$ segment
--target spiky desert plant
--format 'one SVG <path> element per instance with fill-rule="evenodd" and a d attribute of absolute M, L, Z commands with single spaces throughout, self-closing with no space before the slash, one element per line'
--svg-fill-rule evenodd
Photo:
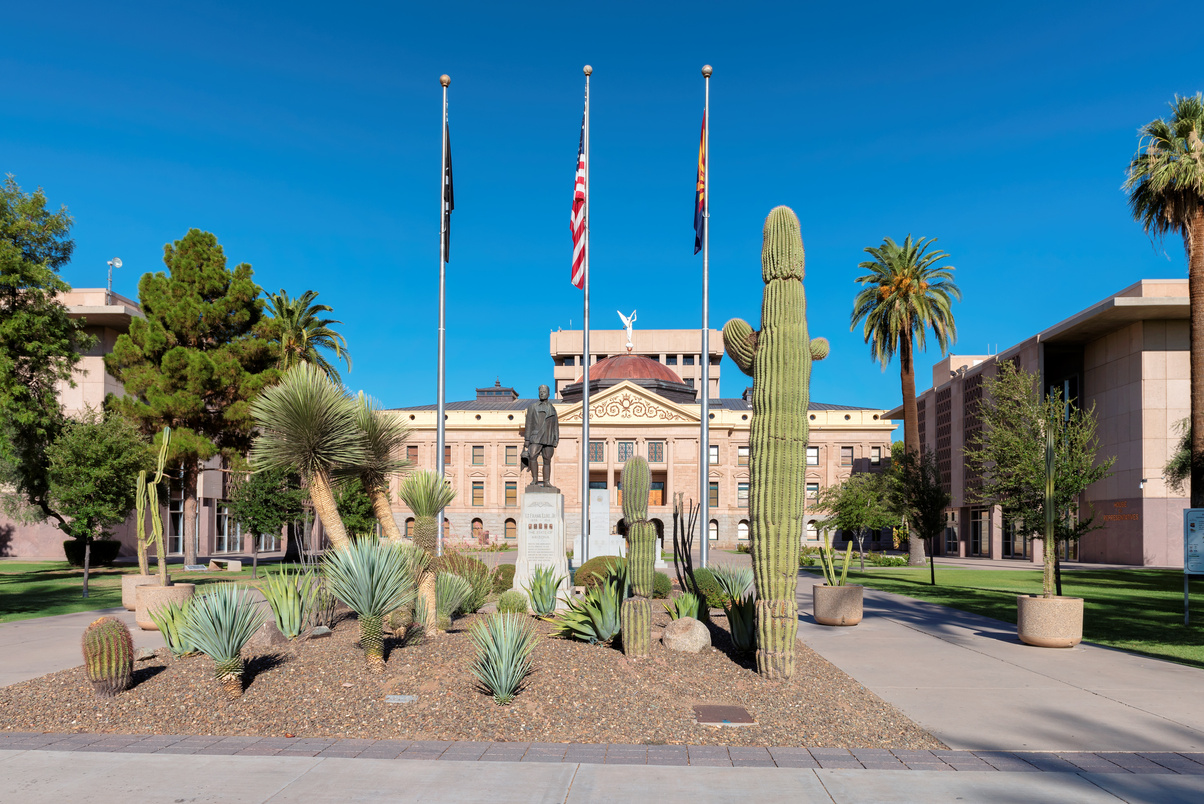
<path fill-rule="evenodd" d="M 132 680 L 133 656 L 133 642 L 129 629 L 125 624 L 113 617 L 102 617 L 92 622 L 85 630 L 82 640 L 84 663 L 87 676 L 97 693 L 103 697 L 111 697 L 129 688 Z"/>
<path fill-rule="evenodd" d="M 456 574 L 447 572 L 438 572 L 436 581 L 437 621 L 441 630 L 447 630 L 450 626 L 452 617 L 456 615 L 464 601 L 472 594 L 472 587 L 468 580 Z"/>
<path fill-rule="evenodd" d="M 395 542 L 402 541 L 403 535 L 392 514 L 388 489 L 391 476 L 408 468 L 412 463 L 401 455 L 409 433 L 408 428 L 401 418 L 391 412 L 382 409 L 378 401 L 360 392 L 356 402 L 356 420 L 368 449 L 368 456 L 359 463 L 336 470 L 335 476 L 358 478 L 372 503 L 373 511 L 386 537 Z"/>
<path fill-rule="evenodd" d="M 313 573 L 299 570 L 292 571 L 286 566 L 282 566 L 277 573 L 268 572 L 260 588 L 272 610 L 277 627 L 286 638 L 293 639 L 300 635 L 314 618 L 320 584 Z"/>
<path fill-rule="evenodd" d="M 795 599 L 799 549 L 803 531 L 805 499 L 805 463 L 808 434 L 809 385 L 812 362 L 826 357 L 830 347 L 825 339 L 808 337 L 803 281 L 805 260 L 798 219 L 788 207 L 780 206 L 771 211 L 763 228 L 762 277 L 765 284 L 760 332 L 739 318 L 728 322 L 723 329 L 725 349 L 740 369 L 753 378 L 752 418 L 750 428 L 750 510 L 752 554 L 756 593 L 757 669 L 764 678 L 787 679 L 794 675 L 798 607 Z"/>
<path fill-rule="evenodd" d="M 215 677 L 230 698 L 242 696 L 244 664 L 242 650 L 263 622 L 264 615 L 247 590 L 236 584 L 222 584 L 192 600 L 187 618 L 181 630 L 181 637 L 215 662 Z"/>
<path fill-rule="evenodd" d="M 167 452 L 169 447 L 171 432 L 170 427 L 164 427 L 160 439 L 160 444 L 156 462 L 156 474 L 149 480 L 147 470 L 140 471 L 137 478 L 135 498 L 137 554 L 140 574 L 149 575 L 148 558 L 148 543 L 155 544 L 159 579 L 160 585 L 167 585 L 167 567 L 163 539 L 163 528 L 158 499 L 158 487 L 163 479 Z M 145 528 L 145 514 L 149 507 L 151 514 L 151 533 L 148 537 Z"/>
<path fill-rule="evenodd" d="M 680 595 L 665 602 L 664 607 L 671 620 L 687 617 L 698 619 L 702 619 L 699 615 L 699 608 L 700 602 L 697 596 L 689 592 L 685 592 Z"/>
<path fill-rule="evenodd" d="M 456 492 L 438 473 L 427 470 L 412 473 L 403 479 L 399 488 L 399 496 L 414 514 L 413 541 L 433 558 L 436 553 L 438 536 L 437 514 L 455 499 Z M 435 572 L 427 571 L 419 580 L 418 596 L 426 602 L 425 612 L 428 619 L 421 622 L 426 634 L 433 634 L 437 632 L 436 614 L 437 608 Z"/>
<path fill-rule="evenodd" d="M 532 612 L 541 617 L 551 616 L 555 611 L 558 590 L 564 578 L 556 575 L 553 567 L 544 565 L 536 567 L 532 574 L 529 585 L 523 587 L 530 601 Z"/>
<path fill-rule="evenodd" d="M 733 645 L 737 651 L 744 652 L 751 650 L 755 644 L 754 578 L 752 568 L 739 568 L 727 566 L 715 567 L 714 576 L 723 590 L 725 601 L 724 608 L 728 618 L 730 633 Z"/>
<path fill-rule="evenodd" d="M 478 620 L 471 625 L 470 634 L 476 656 L 470 671 L 500 706 L 510 703 L 520 689 L 523 681 L 530 672 L 532 664 L 531 656 L 537 640 L 537 636 L 528 619 L 520 613 L 497 613 Z"/>
<path fill-rule="evenodd" d="M 172 655 L 177 658 L 196 653 L 195 647 L 183 637 L 183 630 L 188 618 L 191 603 L 191 599 L 186 599 L 182 604 L 170 600 L 159 606 L 149 610 L 148 614 L 164 638 L 168 648 Z"/>
<path fill-rule="evenodd" d="M 624 464 L 621 477 L 623 494 L 622 503 L 628 543 L 627 569 L 632 591 L 634 596 L 623 601 L 621 615 L 624 653 L 631 657 L 646 656 L 651 652 L 651 606 L 648 599 L 654 595 L 655 565 L 657 544 L 655 526 L 648 519 L 648 502 L 651 485 L 651 474 L 646 458 L 635 455 Z"/>
<path fill-rule="evenodd" d="M 336 551 L 349 547 L 349 540 L 338 511 L 331 483 L 331 473 L 339 467 L 359 465 L 369 460 L 370 454 L 363 434 L 356 421 L 356 404 L 318 368 L 303 362 L 286 372 L 279 384 L 268 388 L 250 404 L 259 434 L 252 448 L 251 460 L 257 467 L 268 469 L 288 467 L 299 472 L 306 481 L 314 506 Z"/>
<path fill-rule="evenodd" d="M 609 573 L 603 583 L 590 589 L 581 599 L 563 598 L 567 608 L 554 618 L 545 618 L 556 626 L 555 634 L 594 643 L 609 643 L 621 631 L 621 604 L 625 596 L 626 582 L 626 570 L 621 568 L 615 572 Z"/>
<path fill-rule="evenodd" d="M 405 549 L 405 545 L 368 538 L 352 540 L 346 549 L 332 552 L 325 557 L 325 571 L 331 591 L 358 615 L 361 643 L 370 672 L 383 672 L 385 666 L 383 617 L 398 607 L 413 603 L 415 557 Z"/>
<path fill-rule="evenodd" d="M 840 574 L 836 573 L 834 557 L 835 552 L 831 544 L 827 528 L 823 533 L 824 543 L 821 553 L 821 566 L 825 579 L 825 583 L 829 586 L 845 586 L 847 577 L 847 573 L 851 558 L 852 542 L 846 543 L 846 549 Z"/>

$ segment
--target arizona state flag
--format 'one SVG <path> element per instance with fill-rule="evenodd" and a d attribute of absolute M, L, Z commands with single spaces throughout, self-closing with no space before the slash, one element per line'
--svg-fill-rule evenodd
<path fill-rule="evenodd" d="M 694 219 L 694 228 L 696 233 L 694 254 L 698 254 L 702 250 L 706 221 L 704 214 L 706 186 L 706 112 L 704 111 L 699 151 L 696 186 L 696 197 Z"/>

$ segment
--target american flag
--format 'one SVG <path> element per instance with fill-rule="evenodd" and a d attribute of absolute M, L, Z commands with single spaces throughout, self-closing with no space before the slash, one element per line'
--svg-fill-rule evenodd
<path fill-rule="evenodd" d="M 573 242 L 573 256 L 571 276 L 571 283 L 579 289 L 583 288 L 585 265 L 585 212 L 587 196 L 586 179 L 586 156 L 584 147 L 585 127 L 585 119 L 583 114 L 572 206 L 571 227 Z"/>

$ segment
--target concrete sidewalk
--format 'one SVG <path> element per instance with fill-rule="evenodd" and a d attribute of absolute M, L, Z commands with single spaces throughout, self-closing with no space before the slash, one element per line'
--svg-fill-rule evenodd
<path fill-rule="evenodd" d="M 799 581 L 800 638 L 818 653 L 956 750 L 1204 751 L 1204 670 L 1088 644 L 1069 649 L 1042 649 L 1020 644 L 1012 624 L 866 588 L 864 620 L 853 629 L 818 626 L 812 618 L 811 586 L 818 580 L 804 576 Z"/>
<path fill-rule="evenodd" d="M 158 631 L 143 631 L 136 625 L 134 613 L 121 607 L 23 620 L 0 624 L 0 687 L 81 665 L 82 661 L 81 637 L 88 624 L 103 616 L 114 616 L 126 623 L 132 631 L 135 647 L 156 649 L 167 646 Z"/>

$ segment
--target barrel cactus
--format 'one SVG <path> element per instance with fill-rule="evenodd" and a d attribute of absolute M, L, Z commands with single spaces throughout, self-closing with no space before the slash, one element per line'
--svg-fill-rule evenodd
<path fill-rule="evenodd" d="M 621 612 L 623 648 L 627 656 L 643 656 L 651 653 L 651 607 L 649 601 L 654 592 L 656 537 L 655 526 L 648 519 L 648 503 L 651 484 L 651 474 L 646 458 L 636 456 L 627 461 L 622 469 L 623 512 L 627 529 L 628 551 L 627 570 L 633 596 L 624 601 Z"/>
<path fill-rule="evenodd" d="M 129 688 L 132 680 L 133 660 L 133 642 L 128 626 L 113 617 L 102 617 L 92 622 L 85 630 L 82 641 L 84 663 L 87 676 L 97 693 L 104 697 L 111 697 Z"/>
<path fill-rule="evenodd" d="M 753 378 L 752 415 L 750 441 L 750 500 L 751 538 L 756 597 L 756 661 L 759 674 L 768 679 L 788 679 L 794 673 L 797 630 L 796 588 L 799 548 L 804 529 L 806 447 L 808 442 L 809 382 L 812 362 L 828 356 L 828 341 L 808 336 L 803 281 L 805 256 L 797 217 L 789 207 L 779 206 L 769 213 L 763 231 L 762 277 L 765 284 L 760 332 L 741 319 L 732 319 L 722 329 L 726 352 L 743 372 Z"/>

